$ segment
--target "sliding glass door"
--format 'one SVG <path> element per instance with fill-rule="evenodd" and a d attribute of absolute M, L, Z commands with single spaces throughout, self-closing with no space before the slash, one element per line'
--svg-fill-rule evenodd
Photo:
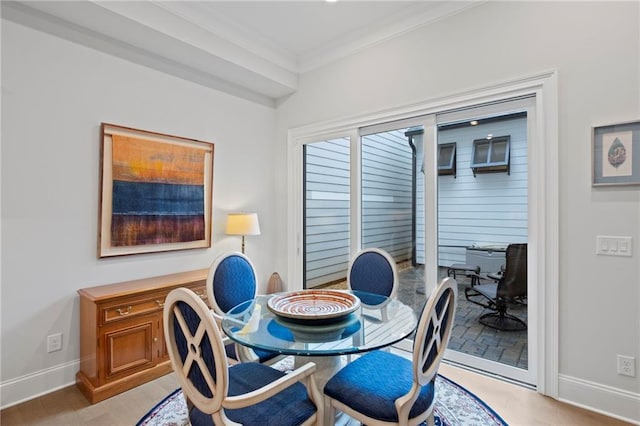
<path fill-rule="evenodd" d="M 521 271 L 516 271 L 512 260 L 507 272 L 507 248 L 513 244 L 529 244 L 529 130 L 533 104 L 533 97 L 504 102 L 438 115 L 437 137 L 439 172 L 437 189 L 438 205 L 438 261 L 441 277 L 455 272 L 459 287 L 459 307 L 449 348 L 448 359 L 479 369 L 526 383 L 535 384 L 535 340 L 531 338 L 531 329 L 535 330 L 535 303 L 528 295 L 526 254 L 520 263 Z M 488 297 L 472 286 L 479 285 L 481 290 L 496 290 L 500 281 L 500 292 L 505 298 Z M 513 294 L 507 293 L 505 282 L 517 273 L 517 280 L 510 281 Z"/>
<path fill-rule="evenodd" d="M 441 278 L 455 274 L 459 291 L 459 306 L 453 333 L 446 357 L 449 361 L 532 385 L 537 385 L 537 292 L 533 279 L 526 292 L 505 302 L 508 314 L 519 317 L 526 326 L 520 331 L 499 330 L 483 324 L 481 317 L 495 310 L 472 303 L 473 284 L 490 285 L 498 282 L 507 265 L 506 251 L 510 244 L 536 245 L 531 222 L 540 223 L 532 208 L 530 183 L 532 143 L 535 133 L 535 96 L 530 96 L 413 117 L 386 123 L 346 129 L 342 137 L 317 138 L 300 144 L 301 162 L 301 268 L 304 288 L 332 287 L 345 289 L 348 262 L 359 249 L 372 247 L 384 249 L 395 259 L 400 278 L 398 297 L 418 313 L 430 291 Z M 526 257 L 525 277 L 535 276 L 538 267 L 535 256 Z"/>

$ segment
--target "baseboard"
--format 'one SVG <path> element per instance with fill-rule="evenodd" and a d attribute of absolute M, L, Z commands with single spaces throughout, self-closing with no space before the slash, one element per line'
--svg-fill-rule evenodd
<path fill-rule="evenodd" d="M 75 384 L 75 375 L 80 367 L 79 359 L 68 363 L 58 365 L 50 368 L 3 382 L 0 385 L 0 409 L 4 409 L 18 404 Z"/>
<path fill-rule="evenodd" d="M 583 408 L 640 426 L 640 394 L 588 381 L 565 375 L 559 375 L 559 400 L 566 403 Z M 62 388 L 75 384 L 75 375 L 79 368 L 79 359 L 4 382 L 0 384 L 0 409 L 4 409 L 49 393 Z M 398 344 L 400 350 L 409 350 L 408 341 Z"/>
<path fill-rule="evenodd" d="M 559 400 L 566 403 L 596 412 L 624 421 L 634 424 L 640 425 L 640 394 L 592 382 L 561 374 L 559 377 Z"/>

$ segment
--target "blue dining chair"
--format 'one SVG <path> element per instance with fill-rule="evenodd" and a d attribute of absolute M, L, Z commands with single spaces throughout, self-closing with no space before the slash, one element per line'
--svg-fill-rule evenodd
<path fill-rule="evenodd" d="M 357 292 L 363 292 L 373 294 L 370 296 L 357 293 L 364 308 L 376 308 L 380 310 L 383 322 L 388 319 L 385 306 L 397 296 L 398 280 L 398 275 L 395 261 L 388 252 L 378 248 L 363 249 L 356 253 L 350 262 L 347 273 L 347 284 L 348 288 Z M 386 298 L 379 298 L 374 295 L 386 296 Z"/>
<path fill-rule="evenodd" d="M 254 266 L 247 256 L 238 252 L 230 252 L 221 255 L 215 259 L 209 269 L 206 284 L 207 296 L 217 323 L 220 327 L 222 318 L 226 313 L 239 304 L 255 298 L 258 290 L 257 277 Z M 241 345 L 230 343 L 225 347 L 229 358 L 244 362 L 249 361 L 267 362 L 280 354 L 274 352 L 250 349 Z"/>
<path fill-rule="evenodd" d="M 275 426 L 298 425 L 319 425 L 323 420 L 323 400 L 314 380 L 315 364 L 310 362 L 287 374 L 267 365 L 253 362 L 241 363 L 229 366 L 226 355 L 221 331 L 204 301 L 191 290 L 186 288 L 178 288 L 171 291 L 166 298 L 163 313 L 164 334 L 171 363 L 187 404 L 189 420 L 192 426 L 209 425 L 271 425 Z"/>
<path fill-rule="evenodd" d="M 379 350 L 367 353 L 344 367 L 329 380 L 324 388 L 326 414 L 328 418 L 334 417 L 337 409 L 366 425 L 416 425 L 426 420 L 430 424 L 434 423 L 433 409 L 435 400 L 435 378 L 450 337 L 457 301 L 457 284 L 453 278 L 444 278 L 436 287 L 425 304 L 421 313 L 413 346 L 412 361 L 399 355 Z"/>

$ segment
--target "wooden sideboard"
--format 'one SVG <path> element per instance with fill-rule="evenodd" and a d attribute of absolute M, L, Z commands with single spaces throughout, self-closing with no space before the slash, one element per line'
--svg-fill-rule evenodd
<path fill-rule="evenodd" d="M 172 369 L 164 339 L 163 324 L 163 307 L 166 296 L 173 288 L 184 287 L 192 289 L 206 301 L 206 280 L 208 269 L 198 270 L 87 288 L 78 290 L 80 298 L 80 370 L 76 375 L 76 384 L 91 403 L 95 403 L 169 373 Z"/>

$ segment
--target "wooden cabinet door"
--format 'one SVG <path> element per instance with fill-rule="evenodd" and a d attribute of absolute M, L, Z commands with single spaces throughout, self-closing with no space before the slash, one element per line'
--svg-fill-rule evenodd
<path fill-rule="evenodd" d="M 105 378 L 108 380 L 116 376 L 126 375 L 143 370 L 155 364 L 154 343 L 155 331 L 158 321 L 157 316 L 150 316 L 149 318 L 141 319 L 134 322 L 121 322 L 115 326 L 106 328 L 103 334 L 105 365 Z"/>

